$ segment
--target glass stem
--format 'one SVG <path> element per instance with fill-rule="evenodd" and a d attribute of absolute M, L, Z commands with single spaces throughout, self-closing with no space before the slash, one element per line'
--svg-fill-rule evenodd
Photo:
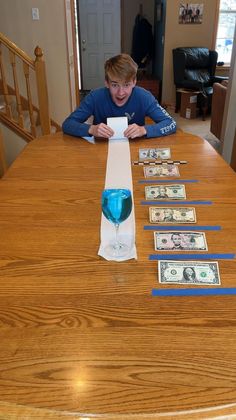
<path fill-rule="evenodd" d="M 115 224 L 115 238 L 116 248 L 118 249 L 120 245 L 119 244 L 118 238 L 119 228 L 119 224 Z"/>

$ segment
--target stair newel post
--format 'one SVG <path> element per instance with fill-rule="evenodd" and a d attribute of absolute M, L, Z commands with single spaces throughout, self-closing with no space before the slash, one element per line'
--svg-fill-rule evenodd
<path fill-rule="evenodd" d="M 36 137 L 36 128 L 34 118 L 34 112 L 33 108 L 31 91 L 30 84 L 30 79 L 29 66 L 27 63 L 23 62 L 23 69 L 25 77 L 27 93 L 29 110 L 29 114 L 31 126 L 31 132 L 34 137 Z"/>
<path fill-rule="evenodd" d="M 41 126 L 43 135 L 50 133 L 50 125 L 49 108 L 48 93 L 46 77 L 45 63 L 43 59 L 43 53 L 41 48 L 37 46 L 34 51 L 35 57 L 35 65 L 36 77 L 38 97 L 39 106 L 39 110 Z"/>

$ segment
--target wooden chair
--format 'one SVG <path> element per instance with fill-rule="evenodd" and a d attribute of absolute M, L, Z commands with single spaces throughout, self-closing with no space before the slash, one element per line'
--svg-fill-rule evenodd
<path fill-rule="evenodd" d="M 7 166 L 5 158 L 5 152 L 4 148 L 3 137 L 2 132 L 0 127 L 0 176 L 4 175 L 7 169 Z"/>
<path fill-rule="evenodd" d="M 223 119 L 225 105 L 227 90 L 227 81 L 223 81 L 222 83 L 214 83 L 213 86 L 212 106 L 211 113 L 211 119 L 210 130 L 221 142 L 222 140 L 222 135 L 221 135 Z"/>

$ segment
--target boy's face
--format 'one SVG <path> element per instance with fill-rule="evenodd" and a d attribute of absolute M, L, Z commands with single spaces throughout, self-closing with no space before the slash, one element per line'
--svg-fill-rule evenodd
<path fill-rule="evenodd" d="M 110 80 L 106 81 L 105 80 L 105 84 L 108 88 L 110 92 L 113 101 L 116 105 L 120 107 L 124 105 L 128 100 L 136 83 L 136 79 L 129 81 L 129 82 L 121 80 Z"/>

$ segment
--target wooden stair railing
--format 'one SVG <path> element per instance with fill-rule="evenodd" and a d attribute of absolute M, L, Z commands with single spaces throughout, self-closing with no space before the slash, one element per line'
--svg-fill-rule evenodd
<path fill-rule="evenodd" d="M 61 129 L 59 125 L 49 117 L 49 106 L 45 64 L 41 48 L 37 46 L 34 51 L 35 59 L 32 59 L 23 51 L 1 33 L 0 34 L 0 95 L 2 95 L 3 103 L 0 110 L 0 121 L 11 129 L 27 141 L 30 141 L 37 136 L 36 129 L 36 123 L 41 126 L 42 135 L 51 133 L 51 126 L 54 126 L 57 132 Z M 25 110 L 30 120 L 30 128 L 25 127 L 24 120 Z M 16 115 L 13 115 L 11 102 L 13 96 L 16 106 Z M 33 104 L 32 95 L 32 90 L 38 103 L 38 107 Z M 32 85 L 36 82 L 36 86 Z"/>

